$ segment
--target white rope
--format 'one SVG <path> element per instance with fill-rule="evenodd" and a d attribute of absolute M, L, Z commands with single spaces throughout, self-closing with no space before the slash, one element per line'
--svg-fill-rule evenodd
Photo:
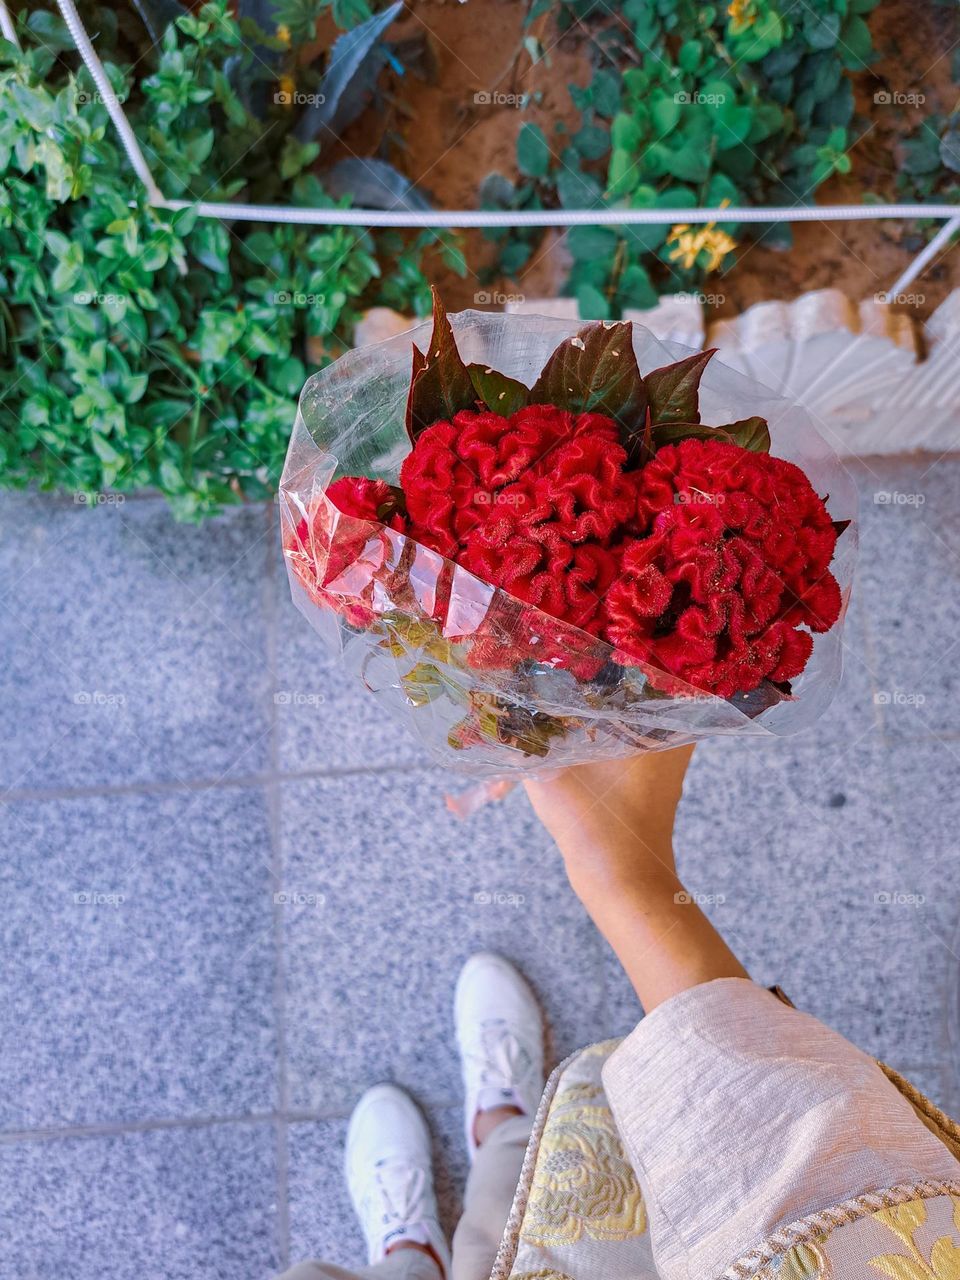
<path fill-rule="evenodd" d="M 101 98 L 119 134 L 121 141 L 135 171 L 146 189 L 151 204 L 164 205 L 164 198 L 143 155 L 136 137 L 102 63 L 88 36 L 72 0 L 57 0 L 71 35 L 93 79 Z M 0 0 L 0 7 L 6 8 L 5 0 Z"/>
<path fill-rule="evenodd" d="M 889 291 L 891 300 L 905 289 L 947 244 L 960 226 L 960 206 L 948 203 L 897 203 L 885 205 L 841 205 L 774 207 L 734 207 L 687 209 L 635 209 L 617 208 L 503 211 L 462 210 L 420 211 L 319 208 L 168 199 L 162 194 L 120 102 L 79 17 L 73 0 L 57 0 L 64 20 L 93 79 L 133 167 L 145 187 L 151 205 L 173 211 L 193 207 L 199 216 L 225 220 L 344 226 L 449 229 L 516 227 L 552 227 L 699 224 L 711 222 L 753 223 L 927 218 L 946 222 L 933 239 L 916 256 Z M 0 0 L 0 27 L 14 29 L 5 1 Z"/>
<path fill-rule="evenodd" d="M 187 200 L 161 198 L 157 203 L 172 210 L 194 206 L 201 216 L 248 221 L 272 221 L 381 227 L 474 228 L 523 226 L 548 227 L 599 226 L 721 222 L 838 221 L 886 218 L 913 218 L 960 219 L 956 204 L 827 205 L 779 208 L 759 206 L 741 207 L 630 209 L 609 208 L 506 211 L 461 210 L 423 211 L 339 209 L 204 202 L 193 204 Z"/>

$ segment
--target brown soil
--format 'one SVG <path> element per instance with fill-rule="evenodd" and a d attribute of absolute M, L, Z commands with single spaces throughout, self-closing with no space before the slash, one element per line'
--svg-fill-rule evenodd
<path fill-rule="evenodd" d="M 871 72 L 854 76 L 856 108 L 868 125 L 851 153 L 854 168 L 849 176 L 828 181 L 817 191 L 817 204 L 860 204 L 868 191 L 896 201 L 897 143 L 913 131 L 931 111 L 951 111 L 960 94 L 950 75 L 951 57 L 959 34 L 956 13 L 929 0 L 885 0 L 868 18 L 879 58 Z M 888 289 L 926 241 L 914 223 L 880 220 L 868 222 L 794 223 L 794 246 L 788 253 L 748 246 L 718 288 L 727 296 L 719 313 L 732 314 L 757 301 L 774 298 L 789 299 L 814 288 L 837 287 L 856 300 Z M 960 251 L 956 247 L 943 253 L 909 289 L 916 300 L 897 306 L 924 318 L 960 283 Z M 873 100 L 877 92 L 925 95 L 923 105 L 893 105 Z"/>
<path fill-rule="evenodd" d="M 404 16 L 389 33 L 392 41 L 424 37 L 426 60 L 419 73 L 384 73 L 386 111 L 368 111 L 343 138 L 342 154 L 384 155 L 428 193 L 439 208 L 476 208 L 478 183 L 491 171 L 516 179 L 515 141 L 522 121 L 537 122 L 552 141 L 557 123 L 576 128 L 579 116 L 569 97 L 568 84 L 586 85 L 591 76 L 591 34 L 578 25 L 560 36 L 552 13 L 541 18 L 528 30 L 522 26 L 527 7 L 523 0 L 409 0 Z M 950 77 L 951 52 L 959 32 L 955 11 L 928 0 L 885 0 L 868 18 L 880 57 L 873 71 L 855 76 L 856 107 L 869 126 L 853 151 L 853 174 L 827 182 L 818 192 L 818 203 L 860 203 L 867 191 L 895 200 L 896 144 L 932 110 L 950 111 L 959 94 Z M 814 288 L 839 287 L 856 299 L 888 289 L 925 241 L 915 226 L 892 221 L 794 224 L 794 248 L 782 252 L 746 242 L 734 267 L 712 287 L 724 299 L 717 312 L 731 315 L 758 300 L 787 299 Z M 480 286 L 475 276 L 495 255 L 481 232 L 469 232 L 464 241 L 471 272 L 464 281 L 437 263 L 437 280 L 450 307 L 476 305 L 476 292 L 552 296 L 562 291 L 567 268 L 561 233 L 547 232 L 520 280 Z M 915 314 L 926 317 L 960 281 L 960 249 L 944 253 L 911 289 L 919 296 Z M 876 104 L 875 93 L 924 93 L 923 107 Z M 534 65 L 522 40 L 537 35 L 548 55 Z M 520 110 L 511 101 L 528 94 L 528 105 Z"/>

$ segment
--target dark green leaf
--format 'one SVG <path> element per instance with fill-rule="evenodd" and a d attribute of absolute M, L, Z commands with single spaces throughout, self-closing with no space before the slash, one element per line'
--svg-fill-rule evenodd
<path fill-rule="evenodd" d="M 597 323 L 584 326 L 575 337 L 564 341 L 549 358 L 530 393 L 530 402 L 553 404 L 574 413 L 595 412 L 604 414 L 616 420 L 628 435 L 642 429 L 647 401 L 646 392 L 633 349 L 632 326 L 628 321 L 611 324 Z"/>
<path fill-rule="evenodd" d="M 431 205 L 425 194 L 387 162 L 372 158 L 348 157 L 339 161 L 322 175 L 326 188 L 335 198 L 346 195 L 352 196 L 354 205 L 361 208 L 399 210 L 408 212 L 429 210 Z"/>
<path fill-rule="evenodd" d="M 632 263 L 625 269 L 618 282 L 617 295 L 621 306 L 645 310 L 655 307 L 658 301 L 658 296 L 647 271 L 639 263 Z"/>
<path fill-rule="evenodd" d="M 662 423 L 653 427 L 652 437 L 655 448 L 680 442 L 685 439 L 711 440 L 734 444 L 752 452 L 769 452 L 771 442 L 767 421 L 761 417 L 755 416 L 735 423 L 716 427 L 703 425 L 696 421 L 686 421 Z"/>
<path fill-rule="evenodd" d="M 644 377 L 654 425 L 665 423 L 699 423 L 699 385 L 706 366 L 715 353 L 715 349 L 710 349 L 649 372 Z"/>
<path fill-rule="evenodd" d="M 732 442 L 751 452 L 769 452 L 771 443 L 769 428 L 767 421 L 758 415 L 716 428 L 729 436 Z"/>
<path fill-rule="evenodd" d="M 456 412 L 474 406 L 477 396 L 471 376 L 460 356 L 449 321 L 435 287 L 433 293 L 433 328 L 429 346 L 425 354 L 413 346 L 413 367 L 406 412 L 406 430 L 414 442 L 421 432 L 438 420 L 451 418 Z"/>
<path fill-rule="evenodd" d="M 946 131 L 940 141 L 939 150 L 940 158 L 945 166 L 953 172 L 960 172 L 960 127 L 956 127 Z"/>
<path fill-rule="evenodd" d="M 475 363 L 467 367 L 477 395 L 489 409 L 505 417 L 510 416 L 528 403 L 529 389 L 520 382 L 484 365 Z"/>
<path fill-rule="evenodd" d="M 591 320 L 605 320 L 609 319 L 611 312 L 609 301 L 601 289 L 591 282 L 585 281 L 576 286 L 575 293 L 581 318 Z"/>
<path fill-rule="evenodd" d="M 608 152 L 610 145 L 610 134 L 608 130 L 596 125 L 585 125 L 572 137 L 573 145 L 580 156 L 587 160 L 597 160 L 601 158 Z"/>
<path fill-rule="evenodd" d="M 840 39 L 839 50 L 845 65 L 855 71 L 864 70 L 874 59 L 874 51 L 870 31 L 864 19 L 856 14 L 851 14 L 843 27 Z"/>
<path fill-rule="evenodd" d="M 536 125 L 526 122 L 521 127 L 517 141 L 517 164 L 521 172 L 529 177 L 541 178 L 547 175 L 550 159 L 550 149 L 542 130 Z"/>
<path fill-rule="evenodd" d="M 574 259 L 578 261 L 590 261 L 600 258 L 609 260 L 616 251 L 617 237 L 614 231 L 605 227 L 578 226 L 571 229 L 567 236 L 567 248 Z"/>
<path fill-rule="evenodd" d="M 822 14 L 815 14 L 812 10 L 808 10 L 804 24 L 804 32 L 811 47 L 818 50 L 832 49 L 836 44 L 840 34 L 841 19 L 839 14 L 831 12 Z"/>
<path fill-rule="evenodd" d="M 300 142 L 310 141 L 323 133 L 336 136 L 360 113 L 385 60 L 379 47 L 380 38 L 404 8 L 401 0 L 395 2 L 365 22 L 340 36 L 333 46 L 318 96 L 322 100 L 310 105 L 297 124 L 295 135 Z"/>

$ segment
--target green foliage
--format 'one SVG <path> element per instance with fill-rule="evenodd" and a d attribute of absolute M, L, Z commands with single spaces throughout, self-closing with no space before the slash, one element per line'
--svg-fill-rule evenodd
<path fill-rule="evenodd" d="M 960 109 L 951 114 L 933 113 L 902 143 L 898 179 L 898 188 L 902 198 L 910 200 L 934 200 L 960 203 Z"/>
<path fill-rule="evenodd" d="M 349 29 L 370 18 L 373 12 L 366 0 L 277 0 L 272 12 L 277 26 L 286 26 L 294 46 L 314 38 L 318 21 L 325 11 L 329 10 L 337 26 L 344 29 Z"/>
<path fill-rule="evenodd" d="M 561 207 L 687 208 L 759 203 L 790 205 L 807 201 L 830 174 L 850 172 L 854 103 L 849 73 L 867 68 L 875 55 L 865 17 L 879 0 L 808 0 L 800 6 L 781 0 L 736 0 L 729 4 L 704 4 L 697 0 L 619 0 L 616 24 L 605 24 L 597 39 L 604 55 L 587 88 L 569 87 L 573 103 L 580 113 L 580 128 L 549 143 L 534 125 L 523 124 L 517 141 L 521 182 L 512 188 L 492 177 L 483 188 L 492 206 L 504 208 Z M 620 229 L 577 228 L 565 238 L 574 261 L 570 284 L 585 318 L 618 316 L 624 308 L 653 306 L 659 292 L 699 288 L 709 271 L 721 268 L 741 229 L 724 221 L 704 235 L 679 243 L 665 224 Z M 501 268 L 508 275 L 522 269 L 536 245 L 535 237 L 498 232 Z M 591 0 L 568 0 L 565 9 L 581 23 L 602 18 L 603 9 Z M 760 227 L 755 231 L 781 243 L 789 228 Z"/>
<path fill-rule="evenodd" d="M 0 474 L 3 484 L 87 492 L 158 487 L 182 518 L 198 518 L 240 498 L 267 496 L 277 482 L 301 384 L 317 362 L 342 351 L 360 307 L 384 300 L 419 311 L 430 305 L 422 261 L 433 240 L 378 239 L 360 229 L 221 222 L 197 218 L 192 206 L 175 213 L 149 207 L 99 97 L 57 15 L 35 9 L 20 26 L 23 52 L 0 40 Z M 261 70 L 225 0 L 211 0 L 167 30 L 157 50 L 137 49 L 107 10 L 96 10 L 99 49 L 112 83 L 168 197 L 248 201 L 336 206 L 307 168 L 317 156 L 318 144 L 297 142 L 290 132 L 296 115 L 272 94 L 266 120 L 255 119 L 235 86 L 249 87 Z M 441 249 L 449 258 L 457 246 L 445 241 Z"/>

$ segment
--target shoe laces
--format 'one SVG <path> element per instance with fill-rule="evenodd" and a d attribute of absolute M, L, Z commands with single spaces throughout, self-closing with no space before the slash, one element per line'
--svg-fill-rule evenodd
<path fill-rule="evenodd" d="M 365 1198 L 367 1213 L 378 1218 L 382 1225 L 384 1234 L 397 1227 L 418 1223 L 423 1217 L 423 1199 L 426 1183 L 425 1170 L 402 1160 L 385 1158 L 376 1164 L 372 1184 Z"/>
<path fill-rule="evenodd" d="M 475 1042 L 465 1049 L 465 1057 L 478 1069 L 480 1086 L 508 1089 L 513 1087 L 528 1074 L 532 1064 L 529 1053 L 504 1019 L 494 1019 L 481 1023 Z"/>

